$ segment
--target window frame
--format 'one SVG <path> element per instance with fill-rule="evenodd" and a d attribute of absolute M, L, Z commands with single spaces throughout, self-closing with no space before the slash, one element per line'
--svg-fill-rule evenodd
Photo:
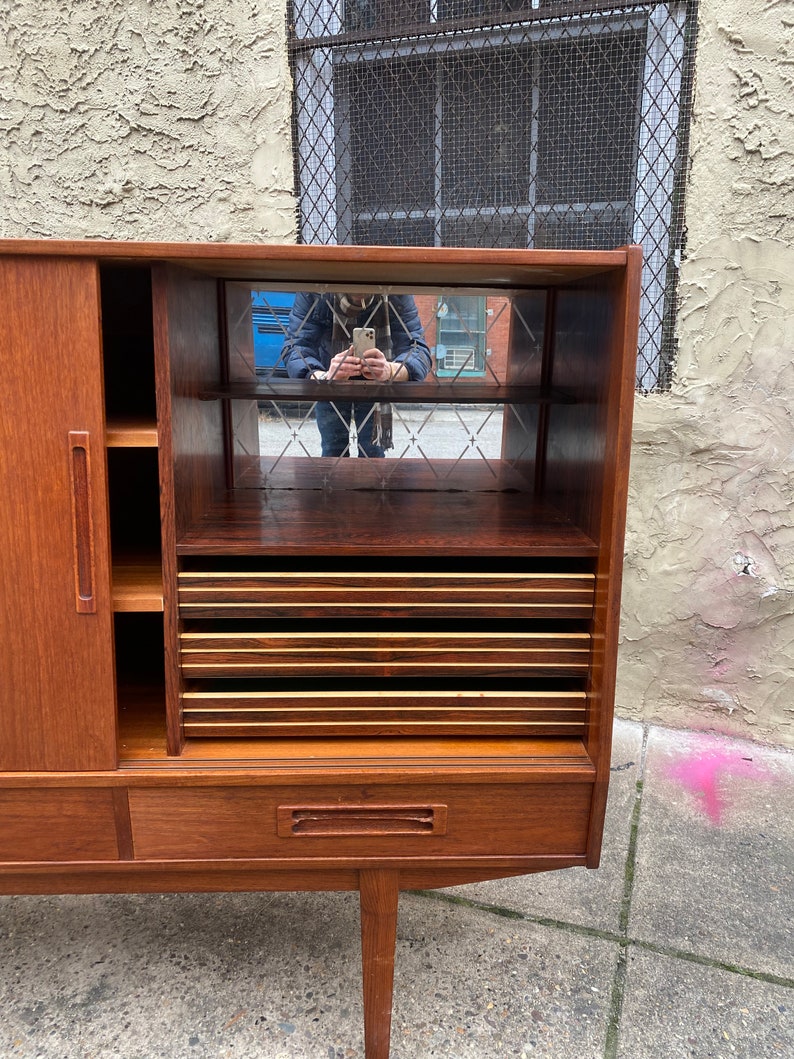
<path fill-rule="evenodd" d="M 643 246 L 644 256 L 640 317 L 638 388 L 647 391 L 660 387 L 665 378 L 664 344 L 668 341 L 680 253 L 680 233 L 672 227 L 673 212 L 680 194 L 681 157 L 686 145 L 686 128 L 682 128 L 682 107 L 688 116 L 688 60 L 693 0 L 628 4 L 569 1 L 569 5 L 532 2 L 533 14 L 491 16 L 474 26 L 438 22 L 436 0 L 430 1 L 430 24 L 412 34 L 410 26 L 392 39 L 392 30 L 345 33 L 343 0 L 321 0 L 307 19 L 300 0 L 294 1 L 292 62 L 295 80 L 296 179 L 299 191 L 301 236 L 305 241 L 330 244 L 354 242 L 355 221 L 431 221 L 434 245 L 443 245 L 442 224 L 453 219 L 521 216 L 526 219 L 528 247 L 547 216 L 580 212 L 590 220 L 631 212 L 631 242 Z M 337 70 L 353 64 L 430 54 L 447 55 L 456 49 L 492 49 L 582 35 L 611 34 L 633 28 L 645 31 L 645 48 L 635 131 L 632 198 L 590 202 L 537 203 L 538 77 L 533 75 L 532 109 L 528 126 L 531 139 L 529 195 L 525 205 L 456 207 L 442 203 L 438 166 L 442 156 L 439 112 L 434 113 L 435 188 L 431 209 L 354 210 L 350 192 L 349 121 L 344 98 L 338 98 Z"/>

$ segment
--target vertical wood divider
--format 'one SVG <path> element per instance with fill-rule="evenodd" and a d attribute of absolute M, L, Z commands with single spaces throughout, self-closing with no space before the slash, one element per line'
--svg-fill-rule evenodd
<path fill-rule="evenodd" d="M 639 320 L 637 312 L 641 291 L 643 253 L 639 245 L 626 248 L 627 266 L 617 279 L 613 279 L 615 314 L 610 340 L 610 370 L 605 398 L 606 414 L 610 423 L 604 457 L 605 484 L 603 495 L 593 620 L 591 624 L 593 646 L 588 705 L 586 748 L 597 765 L 590 818 L 587 853 L 587 867 L 597 868 L 600 860 L 610 771 L 613 708 L 615 695 L 624 545 L 629 476 L 629 464 L 636 381 L 636 357 L 630 354 L 637 349 Z"/>
<path fill-rule="evenodd" d="M 166 731 L 167 754 L 177 756 L 181 753 L 184 743 L 180 712 L 181 678 L 178 662 L 179 619 L 177 606 L 176 509 L 173 474 L 174 454 L 172 435 L 172 388 L 170 362 L 169 293 L 167 268 L 162 265 L 153 265 L 152 270 L 152 302 L 158 437 L 158 462 L 160 486 L 161 559 L 163 582 Z"/>
<path fill-rule="evenodd" d="M 113 787 L 112 792 L 113 805 L 117 839 L 119 860 L 134 860 L 134 850 L 128 792 L 127 787 Z"/>
<path fill-rule="evenodd" d="M 220 361 L 219 366 L 219 376 L 221 381 L 224 385 L 229 383 L 229 361 L 228 318 L 226 292 L 226 287 L 223 281 L 219 280 L 217 286 L 218 318 L 219 323 L 218 332 Z M 233 489 L 235 485 L 234 438 L 232 407 L 230 401 L 223 401 L 221 405 L 224 441 L 224 463 L 227 489 Z"/>
<path fill-rule="evenodd" d="M 554 363 L 557 292 L 551 287 L 546 293 L 546 299 L 540 384 L 544 392 L 548 392 L 553 384 L 554 372 Z M 535 473 L 535 490 L 537 495 L 541 495 L 544 491 L 546 472 L 546 455 L 551 407 L 549 401 L 543 401 L 539 407 L 538 414 Z"/>
<path fill-rule="evenodd" d="M 399 872 L 395 870 L 362 870 L 359 874 L 365 1039 L 365 1059 L 389 1059 L 390 1040 L 399 886 Z"/>

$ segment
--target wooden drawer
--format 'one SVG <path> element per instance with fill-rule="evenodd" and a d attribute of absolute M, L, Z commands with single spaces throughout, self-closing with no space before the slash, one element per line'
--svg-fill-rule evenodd
<path fill-rule="evenodd" d="M 317 676 L 423 677 L 454 676 L 524 677 L 531 675 L 563 677 L 585 675 L 590 662 L 590 635 L 585 633 L 533 633 L 341 632 L 297 632 L 216 631 L 183 633 L 181 637 L 181 662 L 185 677 Z"/>
<path fill-rule="evenodd" d="M 282 858 L 553 855 L 582 855 L 585 851 L 591 792 L 590 782 L 552 782 L 546 783 L 382 785 L 366 787 L 317 787 L 305 792 L 295 788 L 185 787 L 174 791 L 161 788 L 130 789 L 129 797 L 135 858 L 147 859 Z"/>
<path fill-rule="evenodd" d="M 227 690 L 217 689 L 188 691 L 182 697 L 184 731 L 187 737 L 330 736 L 478 735 L 487 734 L 524 736 L 535 735 L 583 735 L 586 697 L 583 691 L 472 691 L 447 690 L 398 692 L 392 691 L 359 691 Z"/>
<path fill-rule="evenodd" d="M 86 861 L 116 860 L 119 855 L 116 834 L 112 791 L 108 789 L 52 788 L 41 789 L 15 788 L 0 791 L 0 860 L 9 862 Z"/>
<path fill-rule="evenodd" d="M 423 573 L 365 572 L 361 573 L 253 571 L 235 572 L 184 572 L 179 574 L 179 601 L 182 618 L 233 617 L 275 618 L 402 617 L 425 617 L 552 618 L 589 619 L 593 609 L 594 578 L 592 574 L 452 573 Z"/>

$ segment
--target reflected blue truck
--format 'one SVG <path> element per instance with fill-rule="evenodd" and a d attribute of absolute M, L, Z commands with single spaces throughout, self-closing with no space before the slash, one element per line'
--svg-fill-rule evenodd
<path fill-rule="evenodd" d="M 293 292 L 267 291 L 252 291 L 252 310 L 254 357 L 257 374 L 272 376 L 286 376 L 286 371 L 279 359 L 286 335 L 291 311 L 295 296 Z"/>

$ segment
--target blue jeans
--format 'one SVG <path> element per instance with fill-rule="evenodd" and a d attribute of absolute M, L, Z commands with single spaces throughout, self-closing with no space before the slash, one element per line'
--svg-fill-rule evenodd
<path fill-rule="evenodd" d="M 323 402 L 316 403 L 315 415 L 321 438 L 323 456 L 349 456 L 349 435 L 351 419 L 357 426 L 359 456 L 364 455 L 371 458 L 384 458 L 384 449 L 373 441 L 373 431 L 375 424 L 375 406 L 368 403 L 364 404 L 345 401 Z"/>

